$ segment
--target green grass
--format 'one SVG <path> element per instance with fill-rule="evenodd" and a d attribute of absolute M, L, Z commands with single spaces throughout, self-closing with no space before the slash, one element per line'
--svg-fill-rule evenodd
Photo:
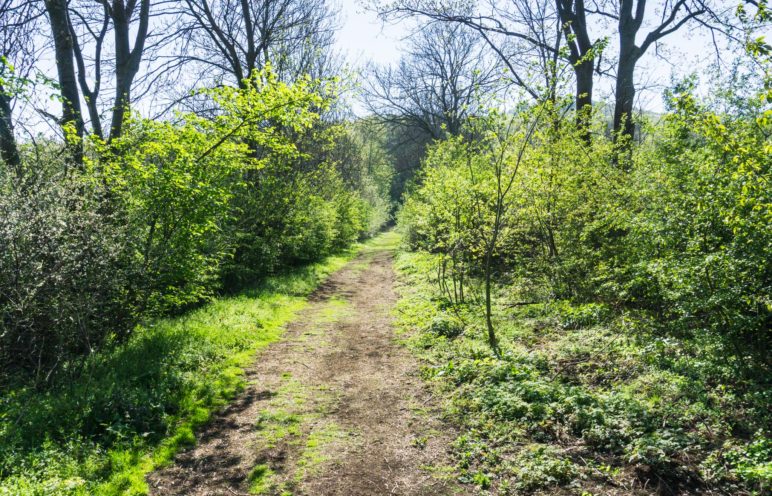
<path fill-rule="evenodd" d="M 384 242 L 378 237 L 370 245 L 360 246 L 317 263 L 266 279 L 259 285 L 234 296 L 221 298 L 181 317 L 159 320 L 137 328 L 126 342 L 114 345 L 93 354 L 82 363 L 65 365 L 47 389 L 36 389 L 21 382 L 3 391 L 0 397 L 0 495 L 83 495 L 146 494 L 145 474 L 169 463 L 180 448 L 195 444 L 195 429 L 209 420 L 211 413 L 225 404 L 244 388 L 243 368 L 254 360 L 256 351 L 281 338 L 283 328 L 306 303 L 306 297 L 326 277 L 349 261 L 358 250 Z M 254 477 L 253 486 L 268 476 Z"/>
<path fill-rule="evenodd" d="M 334 423 L 327 423 L 320 426 L 316 426 L 308 435 L 305 446 L 297 462 L 297 469 L 294 480 L 298 483 L 304 480 L 305 478 L 318 472 L 319 468 L 330 459 L 330 453 L 335 445 L 344 441 L 349 434 Z"/>
<path fill-rule="evenodd" d="M 425 361 L 423 374 L 445 401 L 448 417 L 458 423 L 462 433 L 452 447 L 462 480 L 493 494 L 569 493 L 574 494 L 630 494 L 629 488 L 647 486 L 649 491 L 728 494 L 764 494 L 772 485 L 772 442 L 770 438 L 770 391 L 762 385 L 743 383 L 726 362 L 702 343 L 659 338 L 640 316 L 630 313 L 621 314 L 598 304 L 574 304 L 562 300 L 521 306 L 516 284 L 496 288 L 495 325 L 502 344 L 503 358 L 495 358 L 486 344 L 483 310 L 480 305 L 451 306 L 437 289 L 435 257 L 428 253 L 399 253 L 397 260 L 400 299 L 396 312 L 398 331 L 411 350 Z"/>
<path fill-rule="evenodd" d="M 252 468 L 248 477 L 250 484 L 250 492 L 254 494 L 261 494 L 269 489 L 269 481 L 274 472 L 266 464 L 260 464 Z"/>
<path fill-rule="evenodd" d="M 289 493 L 308 476 L 317 473 L 320 466 L 330 458 L 330 452 L 346 440 L 348 434 L 338 426 L 323 420 L 324 414 L 337 404 L 338 396 L 327 387 L 312 387 L 295 378 L 288 372 L 282 375 L 282 382 L 257 419 L 255 445 L 258 451 L 274 449 L 280 445 L 287 448 L 287 462 L 285 466 L 264 472 L 258 480 L 251 483 L 250 490 L 251 494 L 264 494 Z M 330 308 L 348 311 L 348 305 L 341 305 L 341 301 L 334 298 L 322 305 L 319 312 L 314 313 L 314 320 L 330 315 Z M 278 473 L 286 475 L 282 480 Z"/>
<path fill-rule="evenodd" d="M 353 314 L 352 313 L 351 304 L 346 300 L 336 295 L 328 299 L 324 306 L 314 320 L 315 322 L 323 324 L 328 324 L 337 322 Z"/>

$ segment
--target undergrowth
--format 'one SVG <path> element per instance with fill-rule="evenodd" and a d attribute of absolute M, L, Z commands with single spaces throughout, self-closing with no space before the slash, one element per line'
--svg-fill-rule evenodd
<path fill-rule="evenodd" d="M 437 288 L 436 256 L 421 252 L 402 252 L 396 263 L 401 282 L 397 324 L 409 347 L 427 362 L 422 373 L 448 398 L 446 416 L 458 425 L 462 433 L 452 446 L 463 481 L 496 494 L 762 494 L 767 494 L 772 484 L 772 441 L 770 437 L 770 389 L 763 384 L 745 381 L 734 372 L 735 363 L 716 354 L 710 343 L 659 337 L 639 314 L 621 313 L 599 304 L 576 305 L 566 301 L 521 304 L 514 284 L 497 287 L 495 322 L 503 352 L 501 360 L 494 357 L 485 340 L 484 312 L 479 304 L 451 305 Z"/>
<path fill-rule="evenodd" d="M 357 251 L 352 249 L 317 263 L 266 279 L 259 285 L 234 296 L 221 298 L 183 316 L 152 322 L 137 328 L 125 343 L 112 345 L 78 363 L 65 364 L 46 387 L 35 387 L 21 378 L 4 388 L 0 397 L 0 496 L 147 494 L 145 476 L 149 471 L 168 464 L 179 449 L 195 443 L 195 429 L 207 421 L 213 412 L 244 388 L 243 368 L 253 361 L 255 352 L 280 338 L 284 326 L 306 303 L 306 298 L 327 275 L 343 266 Z"/>

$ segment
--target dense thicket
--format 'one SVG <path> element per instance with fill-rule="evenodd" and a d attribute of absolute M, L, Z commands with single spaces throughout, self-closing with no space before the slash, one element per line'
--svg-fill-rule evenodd
<path fill-rule="evenodd" d="M 320 115 L 332 102 L 334 86 L 301 78 L 292 84 L 281 83 L 268 68 L 235 87 L 205 91 L 212 117 L 181 113 L 174 121 L 160 122 L 136 117 L 126 121 L 122 135 L 106 142 L 94 135 L 86 140 L 84 165 L 75 164 L 59 143 L 23 147 L 23 165 L 17 168 L 2 167 L 0 176 L 0 371 L 32 370 L 43 380 L 67 359 L 91 353 L 107 341 L 123 339 L 140 320 L 197 305 L 222 290 L 234 289 L 287 266 L 317 260 L 378 230 L 388 217 L 391 174 L 383 155 L 365 156 L 360 142 L 371 139 L 361 129 L 349 124 L 323 121 Z"/>
<path fill-rule="evenodd" d="M 401 215 L 411 246 L 444 254 L 448 259 L 447 275 L 457 300 L 463 297 L 464 276 L 484 275 L 487 252 L 492 252 L 495 278 L 526 277 L 525 299 L 555 298 L 598 303 L 610 309 L 639 312 L 664 335 L 700 339 L 726 360 L 735 360 L 739 368 L 759 367 L 768 372 L 771 278 L 768 254 L 772 245 L 769 226 L 772 197 L 768 183 L 770 171 L 769 110 L 754 97 L 742 113 L 718 114 L 702 107 L 690 94 L 681 94 L 672 101 L 673 111 L 647 129 L 647 137 L 635 150 L 629 165 L 616 162 L 614 143 L 600 132 L 588 146 L 571 122 L 551 120 L 552 108 L 534 108 L 514 116 L 494 116 L 469 124 L 468 133 L 437 143 L 429 152 L 421 180 L 409 196 Z"/>

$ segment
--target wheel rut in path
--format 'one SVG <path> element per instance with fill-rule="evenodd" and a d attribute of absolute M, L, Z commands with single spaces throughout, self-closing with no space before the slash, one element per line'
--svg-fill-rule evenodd
<path fill-rule="evenodd" d="M 395 339 L 390 314 L 397 297 L 394 291 L 393 251 L 388 249 L 368 249 L 332 276 L 310 297 L 310 303 L 287 328 L 284 338 L 265 349 L 246 373 L 248 388 L 198 434 L 198 445 L 177 455 L 173 465 L 147 476 L 152 495 L 343 495 L 350 496 L 470 494 L 468 489 L 456 483 L 448 453 L 448 445 L 452 440 L 452 430 L 438 418 L 437 407 L 418 374 L 418 363 Z"/>

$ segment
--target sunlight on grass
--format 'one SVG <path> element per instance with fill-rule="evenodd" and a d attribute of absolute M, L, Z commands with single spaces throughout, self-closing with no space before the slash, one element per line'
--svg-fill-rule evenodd
<path fill-rule="evenodd" d="M 388 233 L 324 261 L 269 278 L 253 288 L 234 296 L 220 298 L 183 316 L 159 320 L 137 328 L 127 342 L 93 354 L 79 367 L 65 367 L 69 380 L 62 380 L 44 394 L 23 384 L 2 393 L 0 402 L 0 493 L 17 496 L 45 494 L 70 495 L 147 494 L 146 473 L 170 463 L 179 448 L 195 444 L 195 429 L 209 420 L 211 413 L 224 405 L 244 388 L 243 368 L 253 361 L 257 351 L 281 338 L 283 328 L 306 304 L 306 298 L 328 275 L 342 267 L 360 251 L 388 244 L 393 236 Z M 329 317 L 339 318 L 347 312 L 345 300 L 331 302 Z"/>

